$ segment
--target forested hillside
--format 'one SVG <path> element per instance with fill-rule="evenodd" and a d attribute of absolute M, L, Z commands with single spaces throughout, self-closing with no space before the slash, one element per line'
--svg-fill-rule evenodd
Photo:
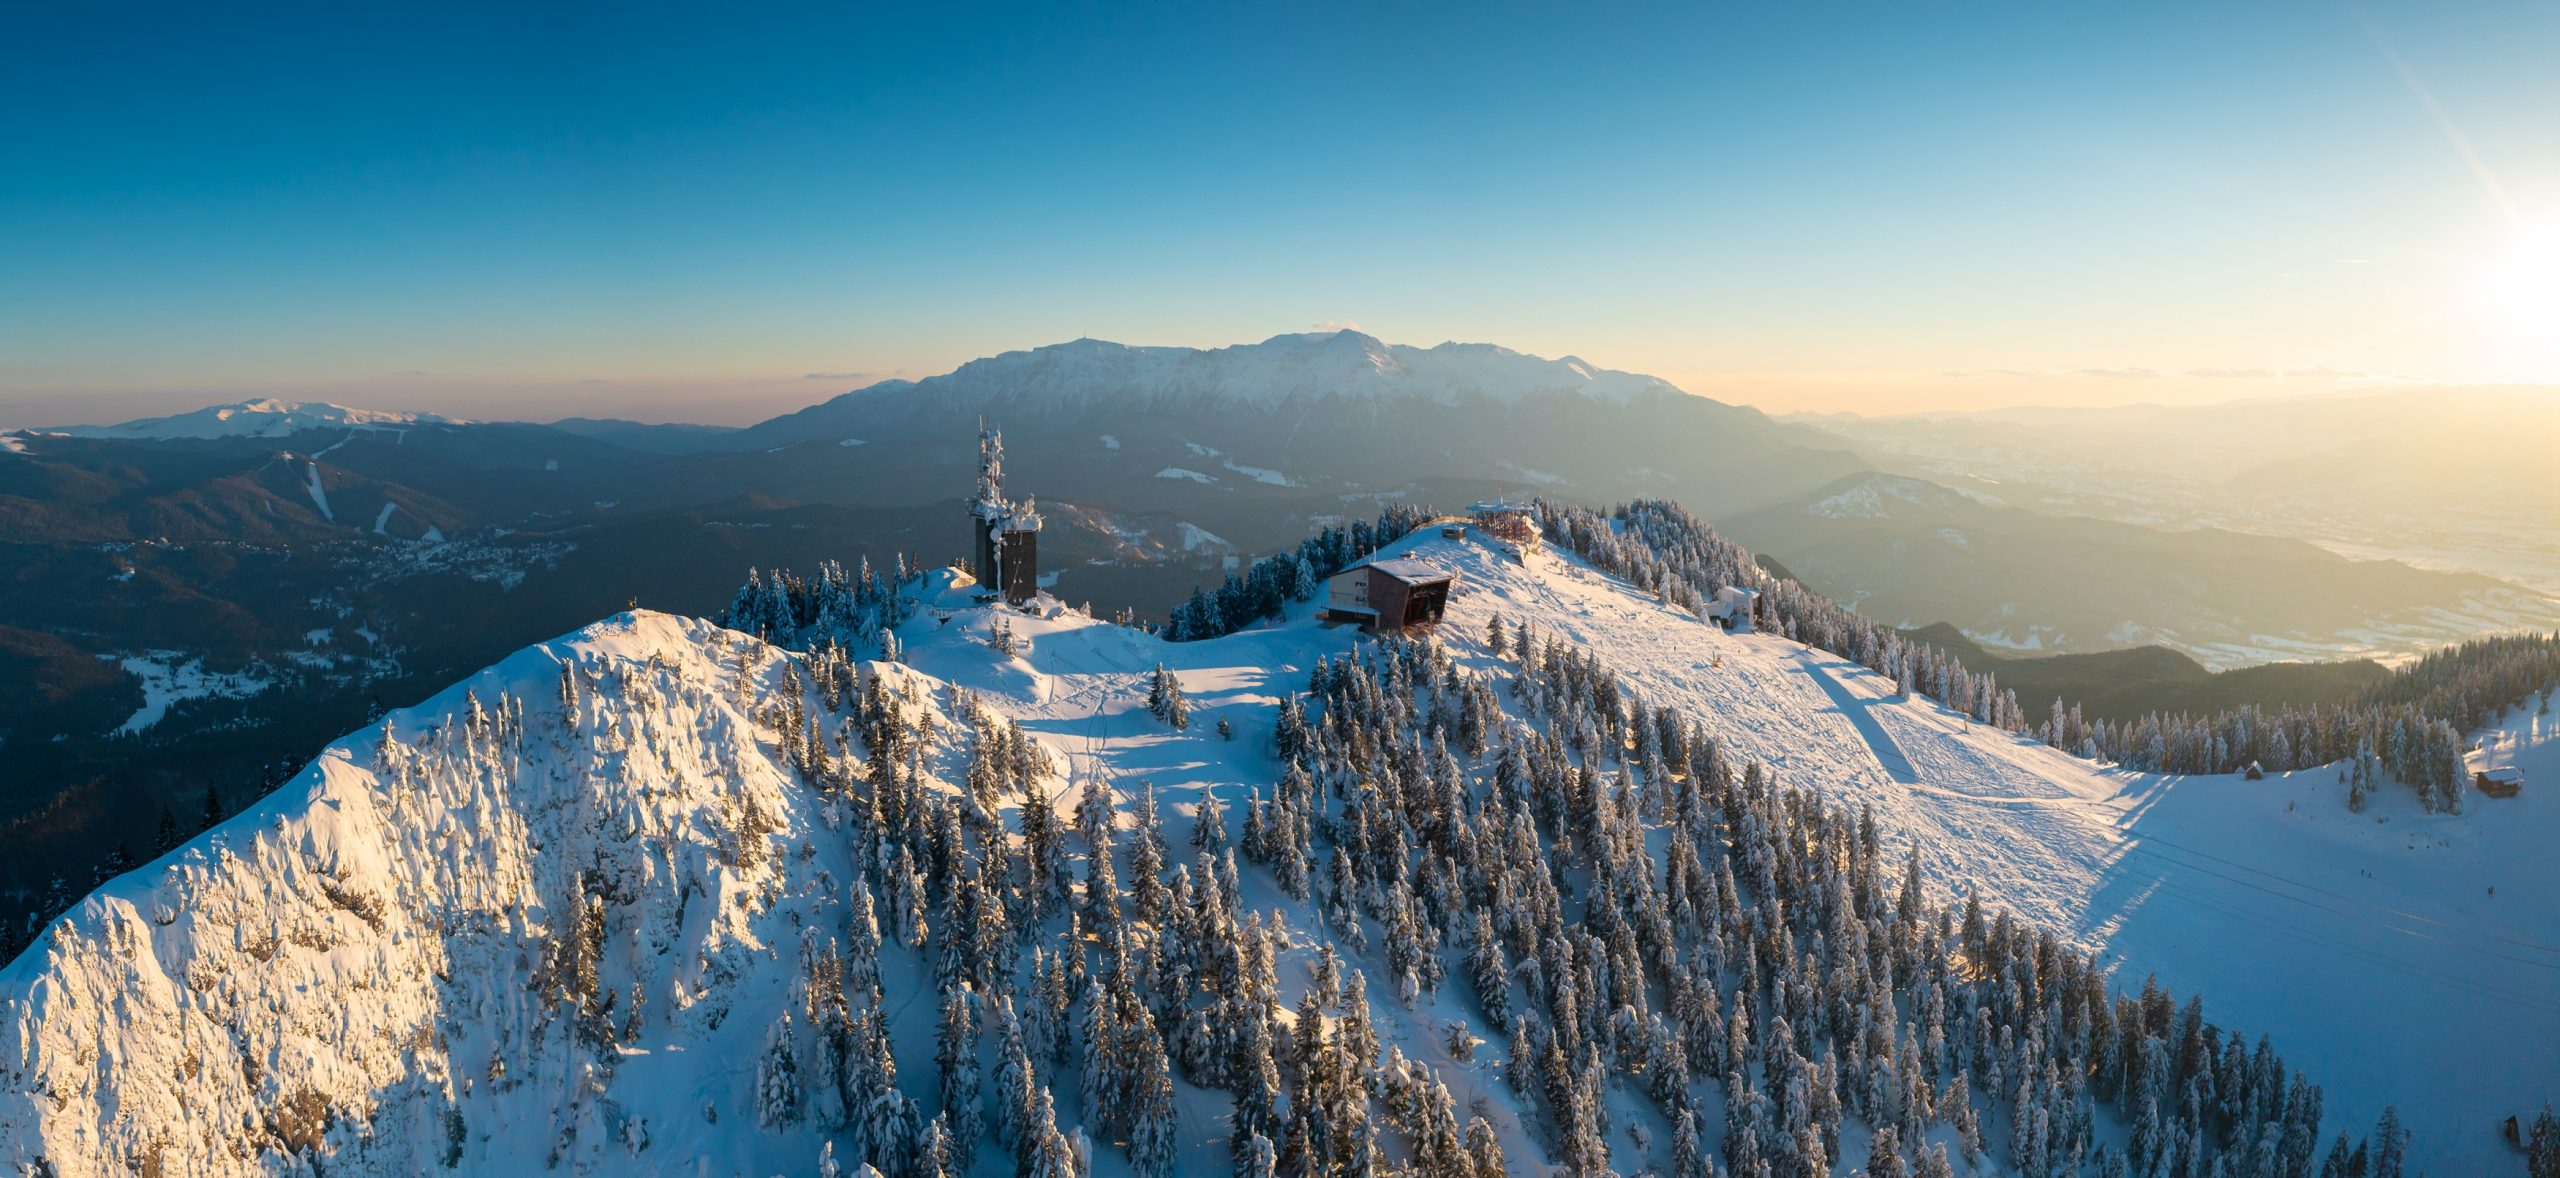
<path fill-rule="evenodd" d="M 2073 702 L 2058 700 L 2037 720 L 1995 673 L 1970 671 L 1961 659 L 1839 605 L 1799 583 L 1764 572 L 1743 550 L 1673 502 L 1640 500 L 1607 513 L 1541 502 L 1541 518 L 1549 535 L 1593 563 L 1694 610 L 1726 584 L 1763 589 L 1769 618 L 1787 636 L 1845 656 L 1895 680 L 1904 693 L 1919 691 L 2000 730 L 2034 735 L 2053 747 L 2138 770 L 2199 774 L 2233 773 L 2253 764 L 2281 772 L 2350 760 L 2357 788 L 2349 794 L 2355 809 L 2387 778 L 2415 789 L 2429 810 L 2461 811 L 2464 803 L 2463 734 L 2522 704 L 2544 707 L 2560 678 L 2560 633 L 2482 638 L 2433 652 L 2368 687 L 2347 703 L 2291 707 L 2238 706 L 2200 715 L 2151 713 L 2130 720 L 2087 719 Z"/>
<path fill-rule="evenodd" d="M 1220 638 L 1178 643 L 1054 607 L 1028 614 L 979 607 L 943 573 L 924 586 L 862 571 L 759 579 L 791 607 L 797 654 L 733 632 L 643 613 L 538 648 L 334 748 L 268 803 L 98 893 L 0 978 L 0 1121 L 16 1162 L 74 1173 L 129 1167 L 491 1172 L 528 1157 L 616 1172 L 700 1156 L 742 1170 L 938 1173 L 1495 1173 L 1549 1164 L 1574 1173 L 2321 1173 L 2396 1173 L 2404 1133 L 2369 1119 L 2396 1094 L 2359 1089 L 2346 1119 L 2251 1026 L 2228 1027 L 2109 949 L 1999 857 L 2070 849 L 1943 839 L 1898 786 L 1799 752 L 1841 747 L 1800 695 L 1784 639 L 1699 635 L 1641 660 L 1588 626 L 1645 600 L 1580 564 L 1432 539 L 1395 548 L 1462 569 L 1470 586 L 1438 642 L 1369 642 L 1289 616 Z M 1908 728 L 1892 739 L 1942 789 L 2040 778 L 1948 778 Z M 1988 727 L 1935 738 L 1954 754 L 2010 743 Z M 1766 709 L 1696 708 L 1683 679 Z M 1667 662 L 1702 641 L 1723 666 Z"/>

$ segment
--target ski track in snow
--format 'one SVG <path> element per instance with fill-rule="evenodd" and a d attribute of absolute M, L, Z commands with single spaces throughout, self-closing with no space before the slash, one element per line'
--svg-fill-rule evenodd
<path fill-rule="evenodd" d="M 308 494 L 326 521 L 335 522 L 315 460 L 307 464 L 308 482 Z"/>
<path fill-rule="evenodd" d="M 1829 667 L 1808 652 L 1798 668 L 1833 701 L 1838 713 L 1852 722 L 1862 740 L 1866 742 L 1879 767 L 1892 781 L 1906 785 L 1917 784 L 1919 779 L 1908 757 L 1870 712 L 1872 701 L 1860 699 L 1842 685 Z"/>
<path fill-rule="evenodd" d="M 2548 720 L 2515 720 L 2490 738 L 2495 757 L 2525 767 L 2534 784 L 2511 802 L 2472 797 L 2470 816 L 2423 815 L 2406 791 L 2383 790 L 2369 814 L 2348 814 L 2333 771 L 2312 770 L 2255 781 L 2115 772 L 1980 726 L 1861 667 L 1770 634 L 1732 636 L 1551 551 L 1512 558 L 1427 528 L 1388 550 L 1456 568 L 1462 578 L 1438 637 L 1464 666 L 1495 669 L 1482 637 L 1495 615 L 1594 652 L 1648 703 L 1685 709 L 1737 755 L 1849 807 L 1871 807 L 1892 855 L 1917 850 L 1926 882 L 1944 896 L 1972 890 L 2112 962 L 2126 991 L 2153 971 L 2224 1026 L 2264 1034 L 2327 1093 L 2325 1133 L 2363 1133 L 2387 1102 L 2413 1131 L 2411 1167 L 2465 1174 L 2513 1167 L 2494 1121 L 2547 1100 L 2560 1067 L 2560 888 L 2548 876 L 2560 755 Z M 510 909 L 537 875 L 568 872 L 617 844 L 662 872 L 700 872 L 705 816 L 731 795 L 754 794 L 783 826 L 776 899 L 749 901 L 734 875 L 713 872 L 669 935 L 681 963 L 652 984 L 649 1033 L 611 1086 L 612 1116 L 647 1122 L 653 1146 L 638 1158 L 583 1136 L 570 1161 L 612 1172 L 701 1158 L 722 1172 L 803 1172 L 813 1165 L 815 1135 L 740 1131 L 759 1043 L 796 967 L 797 923 L 830 911 L 815 872 L 847 880 L 845 853 L 734 700 L 772 697 L 787 657 L 704 623 L 645 613 L 619 617 L 520 654 L 390 720 L 405 742 L 503 689 L 527 701 L 528 758 L 515 778 L 462 783 L 452 807 L 375 777 L 373 732 L 342 740 L 287 786 L 213 832 L 236 858 L 216 858 L 209 837 L 105 887 L 65 919 L 85 934 L 77 961 L 38 949 L 0 973 L 0 1058 L 15 1058 L 33 1035 L 59 1058 L 112 1031 L 145 1066 L 123 1080 L 136 1086 L 211 1028 L 219 1046 L 357 1093 L 380 1090 L 412 1065 L 398 1052 L 335 1049 L 432 1025 L 441 1001 L 464 1003 L 452 1068 L 478 1070 L 498 1038 L 533 1034 L 526 994 L 434 987 L 408 916 L 379 938 L 302 897 L 318 874 L 357 880 L 500 932 L 455 944 L 452 968 L 508 977 L 506 959 L 553 915 Z M 1214 641 L 1178 644 L 1077 616 L 1007 616 L 1021 651 L 999 657 L 983 641 L 995 615 L 953 593 L 935 600 L 902 630 L 908 664 L 871 667 L 941 707 L 955 684 L 1022 726 L 1068 770 L 1052 806 L 1070 806 L 1069 781 L 1102 773 L 1126 805 L 1152 783 L 1180 862 L 1203 790 L 1214 787 L 1237 823 L 1246 795 L 1279 777 L 1268 743 L 1274 707 L 1320 658 L 1352 649 L 1355 632 L 1314 624 L 1309 610 Z M 1480 1092 L 1507 1154 L 1523 1165 L 1540 1156 L 1488 1063 L 1457 1065 L 1440 1045 L 1440 1026 L 1474 1010 L 1455 984 L 1407 1009 L 1388 995 L 1377 950 L 1362 958 L 1382 1041 L 1438 1067 L 1463 1110 Z M 592 769 L 550 748 L 561 662 L 620 669 L 621 717 Z M 170 982 L 261 927 L 308 927 L 312 911 L 345 939 L 335 951 L 242 967 L 202 995 Z M 932 1059 L 929 968 L 904 950 L 881 954 L 900 1062 Z M 1292 1009 L 1316 944 L 1317 918 L 1249 863 L 1242 878 L 1247 910 L 1284 910 L 1292 942 L 1279 972 Z M 1225 1099 L 1179 1080 L 1182 1173 L 1225 1172 Z M 466 1171 L 493 1171 L 554 1144 L 548 1123 L 482 1125 Z M 1143 709 L 1146 674 L 1160 662 L 1179 675 L 1192 707 L 1189 732 L 1171 733 Z M 536 1050 L 513 1079 L 535 1090 L 512 1107 L 541 1110 L 575 1087 Z M 171 1118 L 239 1116 L 238 1094 L 210 1089 L 160 1111 Z M 217 1017 L 233 1001 L 262 1012 L 256 1040 L 235 1045 Z M 947 726 L 926 771 L 956 781 L 960 755 Z M 397 1125 L 355 1170 L 402 1166 Z M 644 852 L 599 837 L 624 822 L 655 831 Z M 0 1084 L 0 1140 L 32 1114 Z M 934 1069 L 907 1066 L 900 1088 L 930 1101 Z M 1057 1084 L 1060 1124 L 1073 1124 L 1079 1100 L 1071 1077 Z M 118 936 L 146 946 L 131 963 L 98 959 Z M 1120 1173 L 1122 1153 L 1097 1142 L 1097 1172 Z M 722 1003 L 742 1013 L 712 1030 L 701 1012 Z M 127 1021 L 166 1013 L 170 1029 L 141 1034 Z M 369 1003 L 340 1000 L 350 981 L 373 986 Z M 736 976 L 704 997 L 705 966 Z"/>

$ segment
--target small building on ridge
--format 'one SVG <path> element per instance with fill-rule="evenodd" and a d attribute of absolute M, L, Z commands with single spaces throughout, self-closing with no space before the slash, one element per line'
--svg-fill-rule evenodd
<path fill-rule="evenodd" d="M 1535 520 L 1533 504 L 1501 498 L 1469 505 L 1468 512 L 1478 530 L 1487 536 L 1525 551 L 1539 545 L 1539 531 Z"/>
<path fill-rule="evenodd" d="M 1373 559 L 1358 562 L 1328 579 L 1324 615 L 1327 620 L 1355 622 L 1374 632 L 1391 632 L 1431 626 L 1441 621 L 1456 578 L 1454 573 L 1412 558 Z"/>
<path fill-rule="evenodd" d="M 1718 590 L 1706 612 L 1709 619 L 1718 622 L 1727 630 L 1734 633 L 1753 633 L 1758 594 L 1755 590 L 1734 586 L 1727 586 Z"/>

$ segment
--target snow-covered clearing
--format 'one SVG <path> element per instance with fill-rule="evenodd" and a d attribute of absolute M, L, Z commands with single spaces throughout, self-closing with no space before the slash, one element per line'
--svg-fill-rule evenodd
<path fill-rule="evenodd" d="M 1182 549 L 1187 552 L 1208 551 L 1212 552 L 1233 551 L 1233 546 L 1223 538 L 1186 521 L 1178 521 L 1177 527 Z"/>
<path fill-rule="evenodd" d="M 308 495 L 324 518 L 334 523 L 334 517 L 329 504 L 316 460 L 307 464 L 308 484 Z"/>
<path fill-rule="evenodd" d="M 1296 480 L 1277 470 L 1240 465 L 1230 458 L 1221 460 L 1224 469 L 1244 475 L 1260 483 L 1286 487 L 1299 485 Z"/>
<path fill-rule="evenodd" d="M 1204 473 L 1183 468 L 1169 466 L 1159 471 L 1154 477 L 1165 479 L 1185 479 L 1204 484 L 1209 484 L 1216 481 L 1214 477 Z"/>
<path fill-rule="evenodd" d="M 237 672 L 224 673 L 205 670 L 200 657 L 176 651 L 156 650 L 118 660 L 118 665 L 141 681 L 145 703 L 115 731 L 121 736 L 144 732 L 162 720 L 173 705 L 193 700 L 211 698 L 246 698 L 268 688 L 269 681 L 255 665 Z"/>

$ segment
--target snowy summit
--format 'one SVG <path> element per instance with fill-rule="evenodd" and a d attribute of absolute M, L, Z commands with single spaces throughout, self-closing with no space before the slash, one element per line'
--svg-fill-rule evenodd
<path fill-rule="evenodd" d="M 420 425 L 464 423 L 459 420 L 435 414 L 385 411 L 349 407 L 323 402 L 301 402 L 263 398 L 210 407 L 172 416 L 140 419 L 109 426 L 81 425 L 34 431 L 79 437 L 143 440 L 246 438 L 282 438 L 307 430 L 344 429 L 398 430 Z"/>
<path fill-rule="evenodd" d="M 1037 405 L 1075 404 L 1100 395 L 1178 401 L 1234 401 L 1266 407 L 1299 398 L 1418 398 L 1446 405 L 1482 398 L 1508 402 L 1541 395 L 1579 395 L 1613 402 L 1682 391 L 1660 378 L 1593 367 L 1578 358 L 1545 359 L 1491 344 L 1447 342 L 1428 348 L 1386 343 L 1357 330 L 1284 334 L 1262 342 L 1213 349 L 1129 345 L 1088 338 L 971 361 L 950 373 L 914 381 L 891 379 L 858 391 L 861 396 L 911 392 L 961 405 L 1015 398 Z"/>

